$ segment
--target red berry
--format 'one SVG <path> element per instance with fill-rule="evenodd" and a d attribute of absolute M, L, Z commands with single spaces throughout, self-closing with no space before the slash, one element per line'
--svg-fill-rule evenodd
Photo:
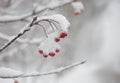
<path fill-rule="evenodd" d="M 43 50 L 41 50 L 37 51 L 41 54 L 43 54 Z"/>
<path fill-rule="evenodd" d="M 67 37 L 67 33 L 66 32 L 62 32 L 60 35 L 60 38 L 65 38 L 66 35 Z"/>
<path fill-rule="evenodd" d="M 47 54 L 43 54 L 43 57 L 47 58 L 49 56 Z"/>
<path fill-rule="evenodd" d="M 50 52 L 49 55 L 49 56 L 54 57 L 55 55 L 55 53 L 54 52 Z"/>
<path fill-rule="evenodd" d="M 80 14 L 80 12 L 76 11 L 75 10 L 74 15 L 76 15 L 76 16 Z"/>
<path fill-rule="evenodd" d="M 56 53 L 60 52 L 60 49 L 57 48 L 55 51 Z"/>
<path fill-rule="evenodd" d="M 55 38 L 55 41 L 58 42 L 60 41 L 60 38 Z"/>

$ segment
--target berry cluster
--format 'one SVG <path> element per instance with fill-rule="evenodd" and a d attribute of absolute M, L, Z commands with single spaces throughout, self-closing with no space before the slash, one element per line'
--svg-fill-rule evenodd
<path fill-rule="evenodd" d="M 63 32 L 59 31 L 57 32 L 55 32 L 50 35 L 49 36 L 46 40 L 43 40 L 45 41 L 41 43 L 38 51 L 39 53 L 40 54 L 44 56 L 42 57 L 48 57 L 49 56 L 53 57 L 58 53 L 60 52 L 60 44 L 59 46 L 58 41 L 59 43 L 61 38 L 65 38 L 67 36 L 67 32 L 61 31 Z"/>
<path fill-rule="evenodd" d="M 54 57 L 58 52 L 59 54 L 60 50 L 61 47 L 58 42 L 61 42 L 59 41 L 67 36 L 67 35 L 70 24 L 68 20 L 63 16 L 59 14 L 55 14 L 57 15 L 45 16 L 41 18 L 38 18 L 38 22 L 39 23 L 40 21 L 39 20 L 46 21 L 49 23 L 50 23 L 50 25 L 52 29 L 50 32 L 52 32 L 48 34 L 44 27 L 40 24 L 39 24 L 41 28 L 42 27 L 44 29 L 46 36 L 46 37 L 40 44 L 38 52 L 40 54 L 44 56 L 42 57 L 48 57 L 49 56 Z"/>
<path fill-rule="evenodd" d="M 60 49 L 57 48 L 54 52 L 50 52 L 47 54 L 42 51 L 44 50 L 38 50 L 39 53 L 43 55 L 43 57 L 48 57 L 49 56 L 54 57 L 56 53 L 60 52 Z"/>

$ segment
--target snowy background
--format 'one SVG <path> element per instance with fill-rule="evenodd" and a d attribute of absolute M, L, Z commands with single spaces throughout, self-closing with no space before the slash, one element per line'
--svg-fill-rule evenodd
<path fill-rule="evenodd" d="M 61 52 L 54 57 L 52 59 L 51 57 L 45 58 L 42 56 L 37 52 L 38 48 L 38 44 L 15 42 L 7 48 L 1 53 L 0 54 L 0 68 L 6 67 L 9 68 L 13 69 L 26 73 L 26 74 L 38 72 L 46 72 L 54 70 L 62 66 L 62 67 L 70 65 L 73 63 L 80 62 L 86 60 L 86 63 L 67 70 L 60 73 L 46 76 L 38 77 L 19 78 L 15 79 L 17 80 L 21 83 L 120 83 L 120 49 L 120 36 L 119 38 L 120 32 L 120 0 L 81 0 L 84 5 L 85 9 L 83 13 L 81 15 L 75 16 L 73 12 L 75 12 L 74 11 L 71 5 L 67 5 L 56 9 L 54 10 L 50 10 L 46 12 L 40 13 L 40 17 L 44 14 L 49 15 L 58 13 L 64 15 L 69 20 L 71 24 L 69 34 L 67 38 L 63 40 L 60 44 L 62 47 Z M 3 15 L 19 15 L 24 14 L 30 11 L 33 11 L 33 3 L 36 3 L 42 6 L 44 6 L 51 2 L 52 1 L 56 2 L 61 0 L 0 0 L 0 19 L 1 21 Z M 4 43 L 8 41 L 9 37 L 14 35 L 18 33 L 23 27 L 28 22 L 24 21 L 18 21 L 14 22 L 0 23 L 0 47 L 2 47 Z M 29 42 L 30 40 L 31 42 L 32 38 L 40 38 L 44 36 L 43 30 L 42 32 L 41 29 L 35 28 L 37 29 L 33 29 L 29 32 L 20 38 L 25 38 L 23 39 L 29 38 Z M 0 79 L 0 83 L 14 83 L 14 79 Z M 62 0 L 60 1 L 64 1 L 66 0 Z"/>

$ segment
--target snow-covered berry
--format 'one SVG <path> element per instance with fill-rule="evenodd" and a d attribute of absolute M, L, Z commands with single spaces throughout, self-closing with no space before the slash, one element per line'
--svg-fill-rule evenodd
<path fill-rule="evenodd" d="M 74 0 L 76 1 L 72 3 L 72 6 L 74 10 L 74 15 L 78 15 L 82 13 L 84 11 L 84 7 L 81 1 L 77 0 Z"/>

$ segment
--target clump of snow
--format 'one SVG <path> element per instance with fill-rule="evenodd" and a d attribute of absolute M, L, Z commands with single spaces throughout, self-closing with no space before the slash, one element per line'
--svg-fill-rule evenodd
<path fill-rule="evenodd" d="M 24 74 L 20 71 L 19 71 L 9 68 L 2 67 L 1 69 L 0 67 L 0 78 L 10 78 L 20 76 Z"/>
<path fill-rule="evenodd" d="M 38 18 L 38 21 L 44 19 L 42 20 L 46 19 L 56 21 L 60 26 L 61 30 L 66 31 L 67 32 L 70 25 L 70 23 L 66 18 L 66 17 L 60 14 L 54 14 L 56 15 L 47 16 L 43 16 Z"/>
<path fill-rule="evenodd" d="M 66 19 L 67 18 L 62 15 L 58 14 L 55 15 L 53 15 L 50 17 L 53 21 L 54 20 L 58 22 L 60 26 L 63 31 L 68 31 L 69 25 L 70 27 L 70 22 Z"/>
<path fill-rule="evenodd" d="M 57 30 L 59 31 L 56 31 L 52 33 L 49 35 L 47 36 L 51 39 L 55 39 L 53 38 L 59 37 L 59 36 L 61 32 L 62 31 Z"/>
<path fill-rule="evenodd" d="M 71 4 L 75 12 L 76 11 L 80 13 L 83 11 L 84 11 L 84 6 L 81 1 L 77 1 L 75 2 L 74 2 Z"/>

